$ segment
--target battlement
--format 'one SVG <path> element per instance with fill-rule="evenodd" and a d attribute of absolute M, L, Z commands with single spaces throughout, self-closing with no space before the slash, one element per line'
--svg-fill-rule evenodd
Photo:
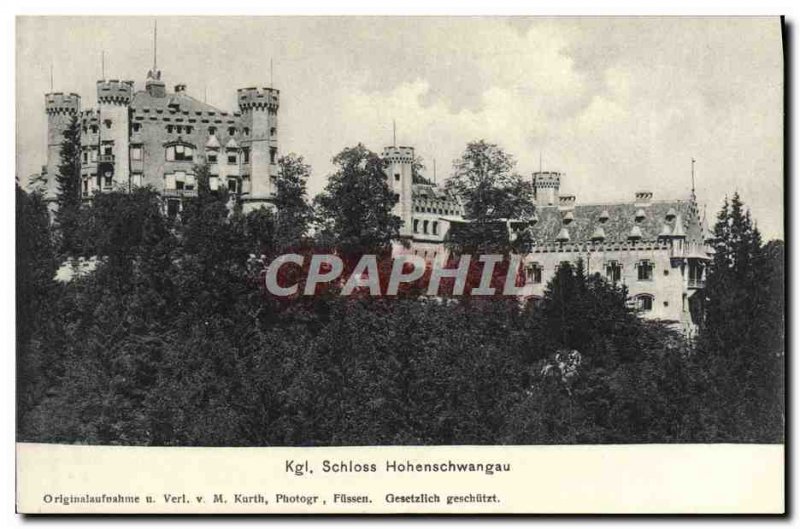
<path fill-rule="evenodd" d="M 112 104 L 128 105 L 132 99 L 134 88 L 134 82 L 129 80 L 101 80 L 97 81 L 97 97 L 99 103 Z"/>
<path fill-rule="evenodd" d="M 405 146 L 389 146 L 384 148 L 382 157 L 392 163 L 412 163 L 414 159 L 414 148 Z"/>
<path fill-rule="evenodd" d="M 261 88 L 252 87 L 248 88 L 242 88 L 237 90 L 237 99 L 239 107 L 242 111 L 257 110 L 272 110 L 277 111 L 279 104 L 279 97 L 280 91 L 272 88 Z"/>
<path fill-rule="evenodd" d="M 563 173 L 552 171 L 538 171 L 532 173 L 532 181 L 534 186 L 540 188 L 553 187 L 557 188 L 560 184 L 560 180 L 563 174 Z"/>
<path fill-rule="evenodd" d="M 576 200 L 576 195 L 562 195 L 558 197 L 560 207 L 569 208 L 574 208 Z"/>
<path fill-rule="evenodd" d="M 635 194 L 635 203 L 638 204 L 645 205 L 650 204 L 653 196 L 653 193 L 649 191 L 637 191 Z"/>
<path fill-rule="evenodd" d="M 81 99 L 79 95 L 75 93 L 69 93 L 55 92 L 51 93 L 45 94 L 45 110 L 47 115 L 65 114 L 69 115 L 76 114 L 80 111 L 80 105 Z"/>

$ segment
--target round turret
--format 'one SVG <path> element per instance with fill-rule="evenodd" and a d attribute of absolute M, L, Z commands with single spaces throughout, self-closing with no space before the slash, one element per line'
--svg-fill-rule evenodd
<path fill-rule="evenodd" d="M 133 95 L 134 87 L 134 82 L 127 80 L 115 80 L 103 80 L 97 81 L 97 93 L 98 103 L 103 104 L 108 104 L 129 105 Z"/>
<path fill-rule="evenodd" d="M 68 93 L 57 92 L 45 94 L 45 110 L 48 115 L 55 115 L 59 114 L 70 115 L 77 114 L 80 110 L 80 105 L 81 99 L 79 95 L 74 93 Z"/>
<path fill-rule="evenodd" d="M 279 90 L 271 88 L 259 88 L 252 87 L 237 89 L 237 99 L 239 107 L 242 112 L 246 112 L 252 110 L 268 110 L 277 111 L 279 106 Z"/>

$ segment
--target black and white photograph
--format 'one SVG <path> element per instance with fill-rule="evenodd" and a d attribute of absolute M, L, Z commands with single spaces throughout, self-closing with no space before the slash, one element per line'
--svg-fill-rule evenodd
<path fill-rule="evenodd" d="M 280 16 L 19 16 L 16 20 L 16 219 L 16 439 L 18 446 L 133 449 L 176 448 L 353 449 L 354 459 L 281 460 L 280 473 L 384 473 L 446 474 L 515 472 L 499 455 L 478 461 L 457 457 L 459 447 L 609 448 L 772 447 L 782 451 L 786 433 L 786 294 L 784 106 L 784 20 L 774 17 Z M 329 513 L 339 503 L 389 512 L 402 502 L 407 512 L 439 502 L 439 495 L 348 494 L 345 490 L 310 501 L 299 495 L 290 508 Z M 370 462 L 358 447 L 438 447 L 446 455 L 418 463 L 412 456 Z M 116 501 L 75 489 L 49 492 L 36 501 L 80 508 L 95 501 L 112 510 Z M 505 500 L 488 488 L 485 495 L 442 496 L 442 505 L 463 502 L 478 510 Z M 264 511 L 289 499 L 279 491 L 258 493 Z M 182 503 L 167 494 L 156 501 Z"/>

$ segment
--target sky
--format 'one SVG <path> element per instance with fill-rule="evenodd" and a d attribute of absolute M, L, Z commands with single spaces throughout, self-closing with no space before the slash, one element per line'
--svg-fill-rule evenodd
<path fill-rule="evenodd" d="M 188 94 L 228 111 L 236 110 L 236 88 L 271 85 L 281 90 L 279 149 L 303 155 L 313 168 L 309 186 L 312 196 L 321 190 L 333 169 L 331 158 L 345 147 L 361 143 L 378 152 L 392 143 L 392 122 L 396 122 L 397 144 L 414 146 L 432 176 L 435 159 L 437 181 L 443 181 L 468 142 L 482 139 L 499 145 L 517 159 L 517 171 L 526 177 L 539 168 L 564 172 L 561 191 L 577 195 L 578 203 L 628 200 L 639 190 L 653 191 L 655 199 L 688 197 L 692 185 L 691 161 L 694 157 L 696 195 L 712 220 L 726 196 L 739 191 L 766 239 L 783 238 L 783 55 L 779 18 L 675 18 L 315 17 L 158 17 L 158 66 L 168 87 L 185 82 Z M 101 76 L 101 52 L 105 52 L 105 78 L 132 79 L 141 90 L 153 60 L 153 17 L 22 17 L 17 19 L 17 174 L 23 181 L 45 162 L 44 94 L 49 91 L 51 64 L 55 91 L 80 93 L 84 109 L 96 106 L 95 83 Z"/>

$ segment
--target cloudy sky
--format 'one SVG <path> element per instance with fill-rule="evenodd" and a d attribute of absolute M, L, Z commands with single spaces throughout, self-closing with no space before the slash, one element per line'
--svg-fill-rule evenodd
<path fill-rule="evenodd" d="M 627 199 L 637 190 L 652 190 L 656 198 L 686 197 L 691 186 L 691 158 L 696 158 L 696 192 L 713 216 L 727 193 L 740 192 L 767 238 L 783 237 L 783 81 L 780 26 L 778 18 L 452 18 L 159 18 L 158 65 L 167 84 L 187 83 L 190 94 L 226 110 L 235 110 L 235 88 L 270 84 L 270 58 L 274 64 L 274 87 L 281 89 L 281 151 L 303 154 L 313 167 L 312 194 L 323 188 L 333 154 L 361 141 L 376 152 L 392 142 L 392 119 L 397 121 L 397 143 L 416 147 L 431 172 L 436 159 L 438 181 L 447 177 L 452 163 L 470 140 L 483 139 L 497 143 L 515 156 L 522 175 L 542 167 L 566 172 L 561 192 L 576 194 L 581 202 Z M 56 91 L 80 92 L 84 107 L 95 106 L 95 81 L 101 77 L 101 51 L 105 49 L 107 78 L 133 79 L 141 89 L 152 62 L 152 18 L 56 18 L 18 18 L 17 33 L 17 173 L 22 179 L 37 171 L 45 159 L 45 123 L 42 95 L 49 90 L 52 63 Z"/>

